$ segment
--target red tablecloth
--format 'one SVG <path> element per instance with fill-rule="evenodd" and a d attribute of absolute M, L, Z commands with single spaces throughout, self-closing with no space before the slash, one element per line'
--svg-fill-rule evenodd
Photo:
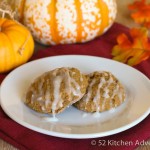
<path fill-rule="evenodd" d="M 128 150 L 133 149 L 139 145 L 134 143 L 139 142 L 143 142 L 143 140 L 147 140 L 150 136 L 150 116 L 134 127 L 128 130 L 118 134 L 102 138 L 98 138 L 94 139 L 96 141 L 96 145 L 92 145 L 91 142 L 93 139 L 85 139 L 80 140 L 74 139 L 66 139 L 49 136 L 33 131 L 22 126 L 12 120 L 5 114 L 0 107 L 0 137 L 16 147 L 22 150 L 28 150 L 26 149 L 35 150 L 44 150 L 48 149 L 53 150 L 57 150 L 61 149 L 68 150 L 72 150 L 76 149 L 81 150 L 101 149 L 106 150 Z M 116 39 L 117 35 L 123 32 L 128 34 L 128 28 L 125 27 L 119 24 L 115 23 L 107 33 L 100 37 L 90 42 L 82 44 L 62 45 L 47 47 L 47 49 L 39 51 L 33 56 L 31 60 L 51 56 L 58 55 L 73 54 L 88 55 L 99 56 L 107 58 L 111 58 L 111 51 L 112 47 L 116 44 Z M 139 65 L 135 67 L 142 72 L 148 77 L 150 78 L 150 59 L 143 62 Z M 0 83 L 6 75 L 7 74 L 0 74 Z M 100 145 L 99 142 L 103 142 L 104 146 Z M 98 141 L 102 139 L 104 141 Z"/>

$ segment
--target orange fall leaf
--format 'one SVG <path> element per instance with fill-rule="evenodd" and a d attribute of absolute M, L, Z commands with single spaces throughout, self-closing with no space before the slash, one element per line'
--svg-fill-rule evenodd
<path fill-rule="evenodd" d="M 142 0 L 138 1 L 135 1 L 132 5 L 131 3 L 128 7 L 130 11 L 131 9 L 133 12 L 131 15 L 131 16 L 135 22 L 144 26 L 148 28 L 150 28 L 150 4 L 148 4 L 147 5 L 146 0 Z"/>
<path fill-rule="evenodd" d="M 113 59 L 121 62 L 126 63 L 129 65 L 133 66 L 138 64 L 143 61 L 149 58 L 150 56 L 150 43 L 148 37 L 148 31 L 145 27 L 138 29 L 139 28 L 134 28 L 130 29 L 130 33 L 131 39 L 125 34 L 124 33 L 120 34 L 117 38 L 117 42 L 118 44 L 113 47 L 112 52 Z"/>

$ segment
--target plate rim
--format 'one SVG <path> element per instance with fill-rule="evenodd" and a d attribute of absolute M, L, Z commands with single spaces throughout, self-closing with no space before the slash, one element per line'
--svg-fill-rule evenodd
<path fill-rule="evenodd" d="M 150 113 L 150 109 L 147 110 L 144 114 L 134 121 L 128 124 L 118 128 L 111 130 L 110 130 L 103 132 L 96 133 L 84 134 L 78 134 L 70 133 L 72 134 L 66 133 L 64 133 L 53 131 L 48 130 L 40 128 L 40 129 L 39 131 L 39 127 L 37 127 L 28 123 L 24 122 L 25 121 L 20 122 L 15 118 L 11 116 L 9 112 L 2 107 L 2 108 L 4 111 L 9 117 L 20 125 L 21 125 L 26 128 L 37 132 L 40 133 L 51 136 L 63 138 L 74 139 L 84 139 L 97 138 L 104 137 L 120 133 L 130 129 L 138 124 L 146 118 Z"/>
<path fill-rule="evenodd" d="M 73 139 L 85 139 L 94 138 L 103 137 L 116 134 L 127 130 L 135 126 L 145 119 L 150 113 L 150 107 L 146 112 L 145 110 L 144 114 L 137 119 L 128 124 L 125 125 L 121 127 L 115 129 L 102 132 L 94 133 L 83 134 L 67 133 L 63 133 L 55 131 L 48 130 L 32 125 L 28 123 L 23 120 L 20 123 L 19 120 L 12 116 L 11 116 L 9 112 L 5 107 L 2 102 L 1 90 L 7 79 L 12 73 L 27 65 L 29 65 L 32 63 L 44 60 L 51 58 L 60 57 L 89 57 L 102 59 L 108 61 L 112 61 L 116 63 L 118 63 L 126 67 L 128 67 L 137 72 L 140 73 L 141 77 L 149 81 L 150 84 L 150 81 L 148 77 L 140 71 L 135 68 L 132 67 L 123 63 L 107 58 L 99 57 L 99 56 L 81 55 L 57 55 L 55 56 L 51 56 L 43 58 L 42 58 L 28 62 L 18 67 L 9 73 L 2 82 L 0 88 L 0 104 L 5 113 L 13 120 L 24 127 L 43 134 L 57 137 Z"/>
<path fill-rule="evenodd" d="M 9 72 L 2 82 L 1 83 L 0 85 L 2 85 L 2 84 L 9 75 L 10 74 L 19 69 L 23 67 L 32 63 L 44 60 L 51 58 L 60 57 L 87 57 L 98 58 L 104 60 L 109 61 L 120 64 L 121 65 L 122 65 L 131 69 L 138 72 L 139 73 L 145 78 L 149 80 L 149 84 L 150 83 L 150 79 L 143 73 L 137 69 L 131 66 L 121 62 L 108 58 L 105 58 L 100 56 L 86 55 L 72 55 L 68 54 L 70 55 L 62 55 L 48 56 L 43 58 L 39 58 L 34 60 L 32 60 L 21 65 L 14 69 L 10 72 Z"/>

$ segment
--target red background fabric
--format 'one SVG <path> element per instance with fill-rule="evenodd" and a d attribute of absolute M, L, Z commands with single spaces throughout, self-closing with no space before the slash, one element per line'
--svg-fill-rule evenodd
<path fill-rule="evenodd" d="M 104 150 L 128 150 L 133 149 L 139 145 L 134 143 L 149 139 L 150 137 L 150 116 L 134 127 L 123 132 L 114 135 L 101 138 L 91 139 L 67 139 L 59 138 L 42 134 L 31 130 L 24 127 L 15 122 L 5 114 L 0 106 L 0 137 L 9 143 L 22 150 L 43 150 L 47 149 L 54 150 L 63 149 L 68 150 L 72 150 L 76 149 L 81 150 L 92 150 L 90 149 L 97 150 L 101 149 Z M 39 59 L 45 57 L 60 55 L 78 54 L 83 55 L 87 55 L 98 56 L 107 58 L 111 59 L 111 51 L 112 47 L 116 44 L 116 37 L 121 33 L 125 33 L 129 35 L 129 31 L 126 27 L 119 24 L 115 23 L 103 36 L 99 37 L 92 41 L 83 44 L 79 44 L 61 45 L 47 47 L 45 50 L 41 50 L 36 53 L 31 59 L 32 60 Z M 149 59 L 134 67 L 143 73 L 150 79 L 150 59 Z M 4 79 L 7 74 L 0 74 L 0 83 Z M 119 143 L 122 141 L 127 142 L 129 146 L 124 145 Z M 110 144 L 111 140 L 115 140 L 113 141 L 119 144 L 118 145 L 114 144 L 114 145 Z M 91 143 L 92 139 L 96 141 L 96 145 L 92 145 Z M 104 147 L 98 143 L 101 142 L 105 144 Z"/>

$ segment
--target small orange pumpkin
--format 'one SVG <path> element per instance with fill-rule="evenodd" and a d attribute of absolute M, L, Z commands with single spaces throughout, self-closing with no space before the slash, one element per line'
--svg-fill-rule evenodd
<path fill-rule="evenodd" d="M 14 68 L 28 61 L 31 56 L 32 56 L 34 49 L 34 42 L 32 37 L 29 31 L 23 26 L 17 22 L 16 21 L 2 18 L 0 18 L 0 73 L 3 73 L 9 71 Z"/>
<path fill-rule="evenodd" d="M 102 34 L 107 31 L 114 21 L 116 16 L 116 0 L 15 0 L 14 7 L 16 10 L 17 17 L 19 21 L 29 28 L 32 33 L 34 37 L 38 42 L 49 45 L 61 44 L 74 43 L 80 43 L 84 42 L 89 41 Z"/>

